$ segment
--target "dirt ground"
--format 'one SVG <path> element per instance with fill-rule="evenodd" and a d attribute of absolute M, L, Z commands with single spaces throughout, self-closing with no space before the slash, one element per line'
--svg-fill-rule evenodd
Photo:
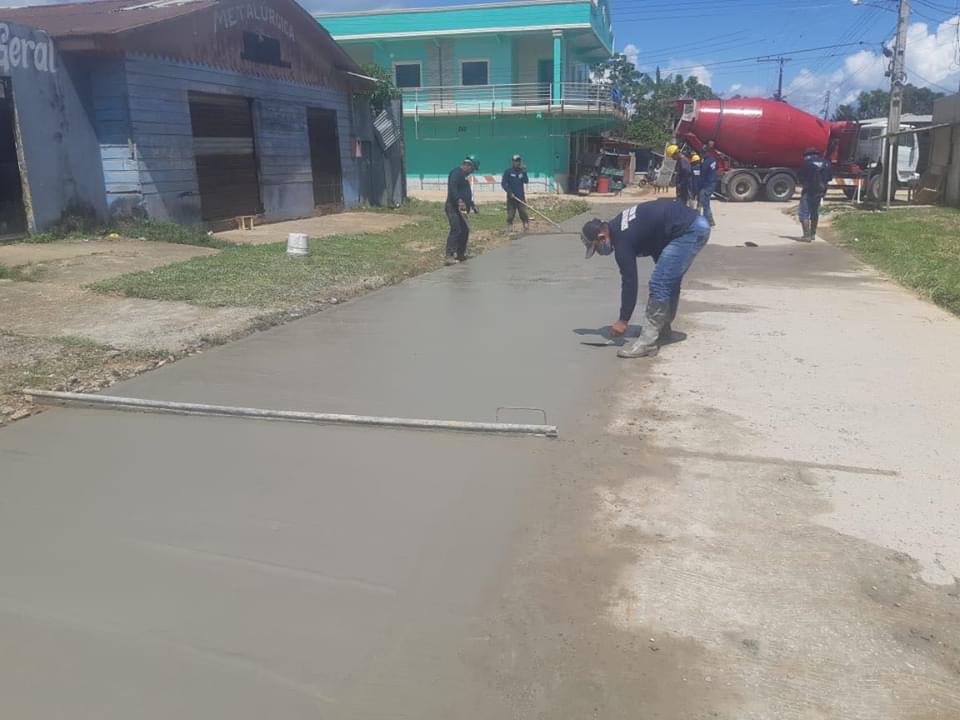
<path fill-rule="evenodd" d="M 319 238 L 343 234 L 372 233 L 380 233 L 395 229 L 418 221 L 416 216 L 366 212 L 349 212 L 255 226 L 253 230 L 232 230 L 216 233 L 218 237 L 233 243 L 259 245 L 286 242 L 290 233 L 304 233 L 313 238 Z"/>

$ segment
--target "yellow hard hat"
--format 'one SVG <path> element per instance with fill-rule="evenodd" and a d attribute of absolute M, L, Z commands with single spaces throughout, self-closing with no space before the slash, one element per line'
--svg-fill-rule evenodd
<path fill-rule="evenodd" d="M 693 154 L 690 159 L 692 163 L 701 162 L 701 157 L 697 154 Z"/>
<path fill-rule="evenodd" d="M 672 157 L 678 152 L 679 148 L 676 144 L 672 144 L 666 147 L 666 154 L 670 157 Z"/>

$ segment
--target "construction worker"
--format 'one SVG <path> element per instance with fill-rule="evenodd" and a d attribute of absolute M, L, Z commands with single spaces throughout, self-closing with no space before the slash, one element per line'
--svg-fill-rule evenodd
<path fill-rule="evenodd" d="M 699 193 L 701 178 L 701 159 L 699 155 L 695 153 L 689 157 L 692 175 L 691 188 L 691 204 L 699 209 Z"/>
<path fill-rule="evenodd" d="M 798 177 L 802 187 L 799 209 L 799 218 L 803 231 L 802 241 L 811 242 L 815 239 L 818 225 L 820 205 L 827 191 L 829 183 L 833 177 L 831 162 L 815 148 L 811 147 L 804 150 L 804 161 L 798 173 Z"/>
<path fill-rule="evenodd" d="M 625 210 L 608 222 L 595 218 L 584 224 L 581 237 L 588 259 L 596 253 L 603 255 L 614 254 L 621 276 L 621 304 L 619 318 L 611 328 L 611 336 L 623 336 L 637 304 L 639 288 L 637 257 L 653 257 L 655 267 L 649 282 L 649 291 L 641 335 L 633 344 L 620 350 L 618 356 L 626 358 L 642 357 L 656 354 L 661 344 L 669 341 L 672 335 L 672 323 L 677 313 L 682 280 L 697 255 L 709 240 L 711 230 L 707 220 L 686 205 L 664 198 L 641 204 Z"/>
<path fill-rule="evenodd" d="M 697 190 L 699 208 L 711 227 L 715 226 L 711 203 L 713 193 L 715 192 L 718 180 L 718 164 L 714 155 L 705 153 L 700 163 L 700 178 Z"/>
<path fill-rule="evenodd" d="M 692 182 L 693 178 L 691 165 L 688 158 L 684 154 L 680 152 L 678 145 L 672 144 L 666 150 L 667 156 L 675 160 L 677 180 L 676 185 L 676 192 L 677 200 L 683 204 L 688 205 L 692 196 Z"/>
<path fill-rule="evenodd" d="M 525 204 L 525 185 L 529 183 L 527 169 L 524 165 L 521 156 L 518 154 L 513 156 L 511 167 L 504 171 L 502 179 L 501 186 L 506 193 L 507 219 L 507 228 L 512 228 L 515 216 L 519 214 L 525 233 L 529 228 L 529 217 Z"/>
<path fill-rule="evenodd" d="M 471 210 L 475 213 L 479 211 L 473 199 L 469 176 L 479 169 L 479 162 L 475 155 L 469 155 L 448 174 L 448 192 L 445 204 L 445 213 L 450 227 L 446 247 L 446 265 L 452 265 L 467 260 L 466 250 L 469 237 L 469 227 L 464 216 Z"/>

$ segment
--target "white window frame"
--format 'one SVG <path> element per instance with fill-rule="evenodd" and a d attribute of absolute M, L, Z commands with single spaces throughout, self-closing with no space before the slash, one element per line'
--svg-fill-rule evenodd
<path fill-rule="evenodd" d="M 418 66 L 419 72 L 419 78 L 420 84 L 415 88 L 420 88 L 424 87 L 423 82 L 423 61 L 416 60 L 402 61 L 393 61 L 392 65 L 393 71 L 393 81 L 395 86 L 399 89 L 403 89 L 397 83 L 397 77 L 396 70 L 398 65 L 408 66 L 409 65 L 414 65 Z M 412 88 L 415 86 L 406 86 Z"/>
<path fill-rule="evenodd" d="M 460 72 L 460 87 L 489 87 L 491 84 L 492 68 L 492 64 L 489 57 L 484 58 L 463 58 L 459 60 Z M 465 63 L 478 63 L 483 61 L 487 66 L 487 83 L 484 85 L 466 85 L 463 81 L 463 69 Z"/>

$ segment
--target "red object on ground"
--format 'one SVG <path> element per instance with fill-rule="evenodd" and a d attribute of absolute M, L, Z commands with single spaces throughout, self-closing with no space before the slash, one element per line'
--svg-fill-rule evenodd
<path fill-rule="evenodd" d="M 610 190 L 610 181 L 608 177 L 602 175 L 597 178 L 597 193 L 608 193 Z"/>

